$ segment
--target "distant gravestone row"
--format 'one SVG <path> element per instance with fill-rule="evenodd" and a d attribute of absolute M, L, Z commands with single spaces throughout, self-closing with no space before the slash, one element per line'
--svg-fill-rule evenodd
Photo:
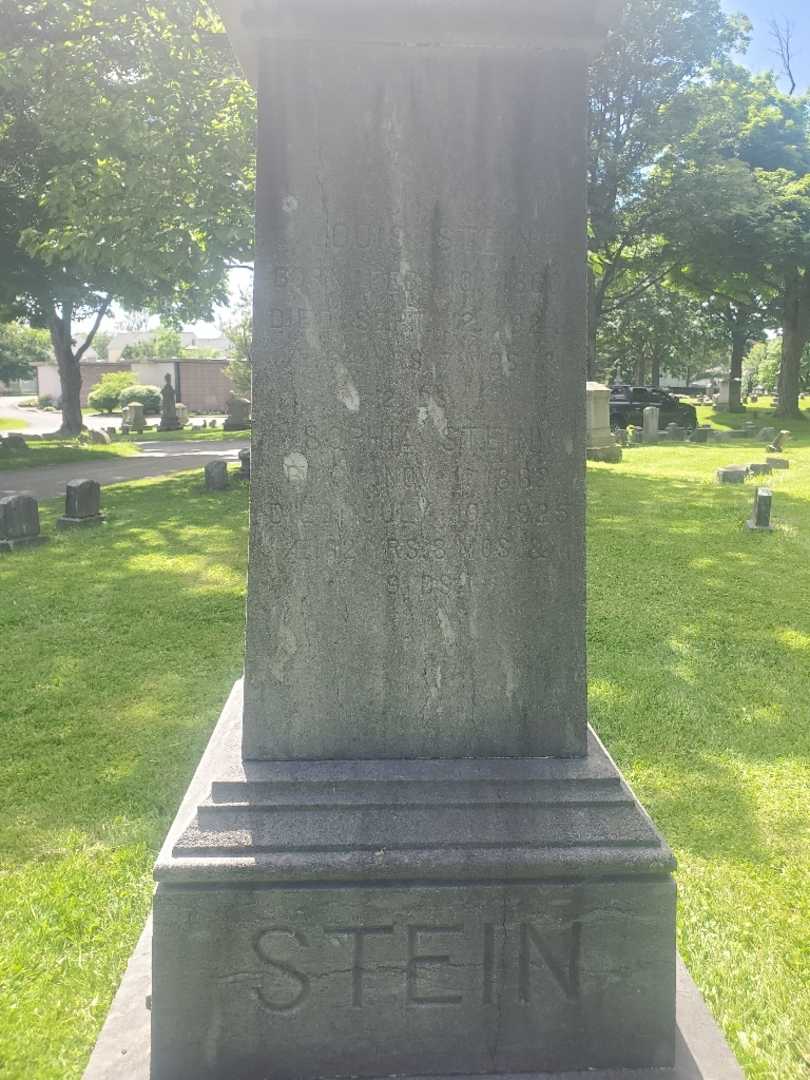
<path fill-rule="evenodd" d="M 9 552 L 47 542 L 48 537 L 41 534 L 38 501 L 30 492 L 20 492 L 0 499 L 0 552 Z M 68 482 L 66 488 L 65 513 L 57 520 L 57 527 L 61 529 L 98 525 L 106 519 L 100 511 L 100 487 L 97 481 L 78 479 Z"/>

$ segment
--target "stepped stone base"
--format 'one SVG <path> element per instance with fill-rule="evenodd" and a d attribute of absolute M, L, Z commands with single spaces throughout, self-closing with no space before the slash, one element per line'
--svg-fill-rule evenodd
<path fill-rule="evenodd" d="M 676 1052 L 673 858 L 593 734 L 587 759 L 242 763 L 240 686 L 236 686 L 158 861 L 152 951 L 151 1080 L 299 1080 L 345 1076 L 523 1076 L 688 1077 Z M 136 1004 L 117 1003 L 111 1016 L 126 1015 L 140 1039 L 114 1074 L 125 1079 L 145 1076 L 146 1033 Z M 103 1036 L 86 1077 L 101 1080 L 104 1059 L 116 1058 L 114 1033 Z"/>

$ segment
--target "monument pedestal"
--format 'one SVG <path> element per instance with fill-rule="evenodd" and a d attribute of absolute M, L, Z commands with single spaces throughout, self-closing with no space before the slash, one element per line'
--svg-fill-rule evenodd
<path fill-rule="evenodd" d="M 673 858 L 592 732 L 586 758 L 483 759 L 450 761 L 244 762 L 241 756 L 241 686 L 237 684 L 157 864 L 153 951 L 152 1080 L 272 1077 L 281 1080 L 347 1076 L 550 1073 L 589 1069 L 668 1067 L 674 1063 L 675 967 Z"/>

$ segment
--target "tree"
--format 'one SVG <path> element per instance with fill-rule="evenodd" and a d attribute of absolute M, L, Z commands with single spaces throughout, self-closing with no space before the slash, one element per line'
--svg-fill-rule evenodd
<path fill-rule="evenodd" d="M 704 73 L 709 64 L 741 46 L 749 25 L 746 20 L 728 18 L 722 13 L 719 0 L 626 0 L 622 15 L 591 70 L 590 121 L 591 141 L 588 190 L 590 267 L 589 278 L 589 373 L 595 371 L 597 334 L 601 318 L 609 313 L 610 301 L 622 300 L 653 284 L 664 280 L 668 269 L 652 239 L 648 186 L 651 170 L 664 146 L 673 139 L 672 117 L 667 118 L 666 106 Z"/>
<path fill-rule="evenodd" d="M 122 351 L 121 358 L 125 360 L 150 359 L 175 359 L 184 355 L 181 332 L 172 327 L 161 324 L 151 335 L 147 340 L 127 345 Z"/>
<path fill-rule="evenodd" d="M 600 360 L 604 376 L 612 381 L 631 381 L 638 385 L 659 385 L 662 373 L 682 378 L 687 384 L 712 361 L 719 344 L 718 326 L 704 304 L 668 283 L 657 283 L 634 295 L 631 282 L 622 282 L 621 286 L 632 299 L 624 303 L 618 303 L 602 320 L 598 339 Z"/>
<path fill-rule="evenodd" d="M 251 394 L 253 332 L 252 299 L 248 293 L 243 291 L 239 296 L 235 309 L 235 317 L 229 322 L 222 324 L 221 331 L 231 344 L 231 360 L 225 370 L 234 385 L 235 392 L 239 395 L 250 398 Z"/>
<path fill-rule="evenodd" d="M 228 263 L 248 257 L 252 247 L 253 95 L 237 71 L 222 27 L 206 0 L 176 0 L 155 6 L 140 0 L 65 0 L 57 5 L 50 0 L 0 0 L 0 24 L 5 29 L 0 59 L 0 310 L 49 329 L 62 383 L 62 431 L 73 435 L 81 429 L 80 364 L 114 298 L 132 310 L 147 310 L 178 322 L 211 317 L 214 306 L 225 302 Z M 74 340 L 76 322 L 89 318 L 90 330 Z"/>
<path fill-rule="evenodd" d="M 109 346 L 112 340 L 113 335 L 107 332 L 98 331 L 95 335 L 93 342 L 93 346 L 97 356 L 100 360 L 107 361 L 109 357 Z"/>
<path fill-rule="evenodd" d="M 43 331 L 32 329 L 18 323 L 0 324 L 0 381 L 5 382 L 30 376 L 35 363 L 48 361 L 52 357 L 48 333 Z"/>
<path fill-rule="evenodd" d="M 705 287 L 760 318 L 760 329 L 771 319 L 781 324 L 780 413 L 799 416 L 798 400 L 801 357 L 810 334 L 810 101 L 781 94 L 772 75 L 753 76 L 742 68 L 727 65 L 708 81 L 689 90 L 672 106 L 682 117 L 680 138 L 662 156 L 654 174 L 664 209 L 657 223 L 668 239 L 668 255 L 686 278 L 705 282 Z M 739 365 L 748 340 L 734 354 L 735 365 Z"/>

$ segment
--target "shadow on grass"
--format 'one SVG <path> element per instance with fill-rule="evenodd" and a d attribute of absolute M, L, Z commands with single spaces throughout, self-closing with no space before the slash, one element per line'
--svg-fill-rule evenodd
<path fill-rule="evenodd" d="M 800 827 L 800 819 L 788 817 L 770 823 L 763 837 L 749 768 L 807 759 L 810 743 L 805 716 L 806 676 L 810 659 L 810 503 L 778 490 L 773 511 L 778 530 L 770 534 L 752 533 L 743 527 L 753 500 L 753 486 L 725 488 L 679 480 L 655 479 L 604 470 L 589 473 L 589 656 L 591 719 L 621 763 L 636 780 L 641 798 L 673 845 L 715 859 L 768 860 L 771 847 Z"/>
<path fill-rule="evenodd" d="M 4 645 L 0 665 L 5 700 L 14 704 L 4 728 L 5 760 L 0 765 L 0 852 L 23 862 L 53 852 L 53 835 L 80 829 L 88 844 L 143 840 L 156 849 L 180 800 L 229 687 L 241 669 L 247 529 L 247 487 L 239 485 L 216 495 L 202 491 L 198 474 L 104 490 L 106 526 L 53 535 L 48 545 L 0 561 L 0 591 L 13 600 L 0 608 L 0 631 Z M 60 508 L 55 499 L 42 513 L 47 532 Z"/>

